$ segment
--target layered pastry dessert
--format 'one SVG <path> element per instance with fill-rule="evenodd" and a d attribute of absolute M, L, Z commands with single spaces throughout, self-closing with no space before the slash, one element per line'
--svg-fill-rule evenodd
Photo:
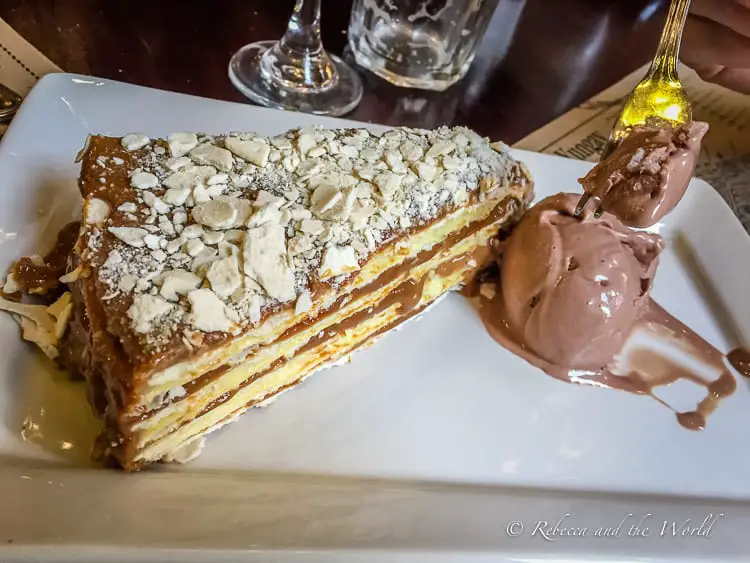
<path fill-rule="evenodd" d="M 158 461 L 185 460 L 197 452 L 201 438 L 251 407 L 268 403 L 318 369 L 332 365 L 423 310 L 447 292 L 469 280 L 488 255 L 488 239 L 517 220 L 531 197 L 532 183 L 524 166 L 510 156 L 504 144 L 491 144 L 465 128 L 425 130 L 397 129 L 378 136 L 365 130 L 323 130 L 310 127 L 269 138 L 253 134 L 214 136 L 178 133 L 157 141 L 136 133 L 120 138 L 92 136 L 79 156 L 83 217 L 65 270 L 47 285 L 34 280 L 33 262 L 19 262 L 6 280 L 5 294 L 16 299 L 24 292 L 62 296 L 49 307 L 3 300 L 1 305 L 23 319 L 25 336 L 38 342 L 70 371 L 85 376 L 94 406 L 106 421 L 98 454 L 131 471 Z M 37 268 L 49 266 L 44 258 L 35 257 Z"/>

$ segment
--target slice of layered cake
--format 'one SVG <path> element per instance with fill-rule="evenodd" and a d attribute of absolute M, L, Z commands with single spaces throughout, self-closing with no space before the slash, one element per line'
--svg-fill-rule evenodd
<path fill-rule="evenodd" d="M 425 130 L 397 129 L 378 136 L 364 129 L 328 130 L 310 128 L 268 138 L 250 133 L 216 137 L 179 132 L 159 141 L 135 133 L 121 138 L 92 136 L 80 156 L 83 221 L 64 277 L 72 298 L 49 311 L 55 355 L 69 369 L 86 377 L 94 405 L 106 422 L 98 453 L 130 471 L 154 462 L 184 459 L 196 450 L 202 436 L 228 422 L 252 406 L 267 403 L 315 371 L 335 363 L 416 314 L 472 276 L 488 254 L 488 238 L 517 220 L 530 198 L 532 183 L 524 166 L 509 155 L 504 144 L 491 144 L 465 128 Z M 8 283 L 19 286 L 18 269 Z"/>

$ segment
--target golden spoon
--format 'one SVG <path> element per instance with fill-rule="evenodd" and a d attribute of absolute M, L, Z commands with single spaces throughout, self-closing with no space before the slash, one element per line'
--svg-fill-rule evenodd
<path fill-rule="evenodd" d="M 672 0 L 656 54 L 646 75 L 629 95 L 622 110 L 611 131 L 608 142 L 602 152 L 600 159 L 605 159 L 631 131 L 634 126 L 667 122 L 672 125 L 686 123 L 692 119 L 692 108 L 678 75 L 678 62 L 681 39 L 691 0 Z M 599 199 L 585 193 L 580 199 L 576 208 L 576 215 L 580 214 L 591 199 Z M 601 215 L 602 209 L 597 206 L 597 215 Z"/>

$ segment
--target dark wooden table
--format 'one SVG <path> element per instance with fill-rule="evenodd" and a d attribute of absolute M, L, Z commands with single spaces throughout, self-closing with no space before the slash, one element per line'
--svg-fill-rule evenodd
<path fill-rule="evenodd" d="M 654 50 L 666 9 L 666 0 L 528 0 L 507 50 L 502 48 L 507 36 L 499 8 L 469 74 L 461 83 L 441 94 L 396 88 L 364 72 L 365 96 L 352 118 L 366 121 L 427 127 L 448 123 L 465 124 L 492 138 L 514 142 L 603 89 L 648 60 Z M 237 101 L 243 100 L 227 79 L 227 63 L 232 53 L 247 42 L 281 37 L 294 0 L 217 0 L 212 2 L 189 0 L 1 0 L 0 16 L 64 70 L 209 97 Z M 345 49 L 350 0 L 323 0 L 323 35 L 326 48 L 338 54 Z"/>

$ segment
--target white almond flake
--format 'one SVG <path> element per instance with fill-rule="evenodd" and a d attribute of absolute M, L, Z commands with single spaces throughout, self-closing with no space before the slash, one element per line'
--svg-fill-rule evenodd
<path fill-rule="evenodd" d="M 124 164 L 124 160 L 122 158 L 116 157 L 112 157 L 112 161 L 115 165 L 120 166 Z"/>
<path fill-rule="evenodd" d="M 166 178 L 163 182 L 167 188 L 178 188 L 182 189 L 186 188 L 191 191 L 196 185 L 204 185 L 210 177 L 216 174 L 216 169 L 212 166 L 196 166 L 175 172 Z"/>
<path fill-rule="evenodd" d="M 121 141 L 122 146 L 128 151 L 134 151 L 139 149 L 151 143 L 149 137 L 141 133 L 132 133 L 124 136 Z"/>
<path fill-rule="evenodd" d="M 133 323 L 134 330 L 139 333 L 147 333 L 151 331 L 154 325 L 159 319 L 169 313 L 175 306 L 162 298 L 146 294 L 138 294 L 134 298 L 131 306 L 126 313 Z"/>
<path fill-rule="evenodd" d="M 133 213 L 137 211 L 137 205 L 133 202 L 126 202 L 122 204 L 117 208 L 118 211 L 126 213 Z"/>
<path fill-rule="evenodd" d="M 171 158 L 166 161 L 165 166 L 170 170 L 174 172 L 179 170 L 188 166 L 193 166 L 192 160 L 184 156 L 176 158 Z"/>
<path fill-rule="evenodd" d="M 203 164 L 213 166 L 222 171 L 228 171 L 232 169 L 234 160 L 229 150 L 210 144 L 203 144 L 196 147 L 189 152 L 188 156 L 198 164 Z"/>
<path fill-rule="evenodd" d="M 264 167 L 267 165 L 270 149 L 267 143 L 263 139 L 244 140 L 234 137 L 226 137 L 225 142 L 226 148 L 240 158 L 260 167 Z"/>
<path fill-rule="evenodd" d="M 187 154 L 191 150 L 197 146 L 198 142 L 197 136 L 193 133 L 173 133 L 168 136 L 168 144 L 171 155 L 175 158 L 181 157 Z"/>
<path fill-rule="evenodd" d="M 146 190 L 155 188 L 159 186 L 159 180 L 154 174 L 147 172 L 140 171 L 135 173 L 131 178 L 131 186 L 136 189 Z"/>
<path fill-rule="evenodd" d="M 489 144 L 489 146 L 496 152 L 502 154 L 504 154 L 508 152 L 508 145 L 500 141 L 496 141 Z"/>
<path fill-rule="evenodd" d="M 181 235 L 182 238 L 187 240 L 192 239 L 199 238 L 203 235 L 204 231 L 200 225 L 196 224 L 192 224 L 186 227 L 185 227 Z"/>
<path fill-rule="evenodd" d="M 158 235 L 152 234 L 147 234 L 143 239 L 146 246 L 147 247 L 152 250 L 156 250 L 160 248 L 160 243 L 161 239 Z"/>
<path fill-rule="evenodd" d="M 205 244 L 210 245 L 216 245 L 224 239 L 224 233 L 219 231 L 210 231 L 203 234 L 202 239 Z"/>
<path fill-rule="evenodd" d="M 229 176 L 225 173 L 218 173 L 207 179 L 206 184 L 207 186 L 211 186 L 219 184 L 227 184 L 229 181 Z"/>
<path fill-rule="evenodd" d="M 148 231 L 142 228 L 132 227 L 109 227 L 108 230 L 111 233 L 117 238 L 128 245 L 137 248 L 143 247 L 145 243 L 143 239 L 148 233 Z"/>
<path fill-rule="evenodd" d="M 152 257 L 159 262 L 163 262 L 167 258 L 167 254 L 161 248 L 155 250 L 151 253 Z M 161 239 L 159 243 L 166 243 L 165 239 Z"/>
<path fill-rule="evenodd" d="M 392 171 L 396 173 L 402 174 L 406 173 L 407 168 L 405 164 L 402 159 L 401 155 L 395 151 L 389 150 L 384 153 L 384 158 L 387 164 Z"/>
<path fill-rule="evenodd" d="M 296 298 L 294 272 L 287 259 L 286 241 L 284 228 L 279 225 L 266 224 L 246 231 L 243 247 L 243 260 L 244 272 L 262 286 L 268 295 L 281 302 L 289 301 Z"/>
<path fill-rule="evenodd" d="M 216 199 L 201 203 L 193 208 L 192 213 L 193 218 L 197 223 L 216 230 L 232 228 L 238 216 L 238 208 L 229 201 L 224 199 Z"/>
<path fill-rule="evenodd" d="M 150 289 L 152 285 L 150 280 L 143 278 L 139 278 L 136 283 L 136 292 L 142 293 L 146 293 Z"/>
<path fill-rule="evenodd" d="M 354 250 L 352 246 L 329 246 L 324 253 L 322 263 L 318 271 L 318 276 L 320 280 L 325 280 L 337 276 L 357 271 L 360 267 Z"/>
<path fill-rule="evenodd" d="M 456 146 L 453 142 L 444 140 L 439 140 L 430 147 L 426 154 L 426 157 L 434 157 L 442 155 L 446 155 L 450 153 L 455 150 Z"/>
<path fill-rule="evenodd" d="M 308 151 L 315 147 L 316 143 L 313 134 L 304 133 L 299 135 L 297 142 L 298 151 L 303 158 L 307 155 Z"/>
<path fill-rule="evenodd" d="M 175 230 L 172 222 L 168 220 L 165 216 L 162 216 L 159 221 L 158 227 L 163 234 L 167 236 L 175 236 Z"/>
<path fill-rule="evenodd" d="M 443 157 L 442 162 L 443 167 L 447 170 L 452 171 L 456 170 L 460 168 L 462 162 L 460 158 L 454 155 L 447 155 Z"/>
<path fill-rule="evenodd" d="M 291 218 L 294 220 L 300 220 L 312 218 L 312 214 L 309 210 L 299 206 L 295 206 L 291 211 Z"/>
<path fill-rule="evenodd" d="M 315 235 L 319 234 L 323 231 L 324 225 L 322 221 L 314 219 L 302 219 L 300 226 L 300 230 L 305 233 L 312 235 Z"/>
<path fill-rule="evenodd" d="M 489 300 L 493 299 L 496 293 L 496 288 L 495 284 L 486 284 L 488 283 L 480 285 L 480 294 L 484 297 Z"/>
<path fill-rule="evenodd" d="M 168 205 L 157 196 L 150 192 L 143 192 L 143 199 L 147 206 L 154 210 L 156 212 L 160 214 L 167 214 L 170 210 L 170 206 Z"/>
<path fill-rule="evenodd" d="M 363 166 L 359 166 L 354 170 L 361 179 L 369 181 L 373 180 L 377 173 L 377 170 L 371 167 Z"/>
<path fill-rule="evenodd" d="M 72 296 L 70 292 L 66 292 L 45 310 L 56 319 L 54 335 L 58 342 L 63 337 L 73 310 Z"/>
<path fill-rule="evenodd" d="M 271 145 L 275 147 L 280 150 L 288 150 L 292 149 L 293 145 L 289 139 L 283 136 L 271 137 L 270 141 Z"/>
<path fill-rule="evenodd" d="M 291 187 L 288 190 L 283 193 L 284 197 L 289 201 L 292 202 L 296 201 L 299 197 L 300 192 L 297 188 Z"/>
<path fill-rule="evenodd" d="M 85 209 L 86 221 L 87 224 L 100 224 L 107 220 L 110 213 L 110 207 L 107 202 L 98 198 L 91 198 L 87 200 Z"/>
<path fill-rule="evenodd" d="M 189 188 L 169 188 L 164 195 L 164 201 L 171 205 L 178 206 L 182 206 L 186 201 L 191 192 Z"/>
<path fill-rule="evenodd" d="M 258 207 L 262 207 L 268 205 L 274 205 L 280 207 L 284 203 L 284 199 L 277 196 L 265 190 L 260 190 L 257 195 L 255 200 L 253 202 L 253 206 Z"/>
<path fill-rule="evenodd" d="M 216 295 L 222 298 L 227 298 L 242 285 L 242 279 L 237 258 L 233 256 L 230 256 L 213 262 L 208 270 L 206 277 Z"/>
<path fill-rule="evenodd" d="M 187 295 L 191 306 L 190 321 L 194 328 L 204 332 L 229 332 L 233 329 L 233 324 L 227 314 L 227 309 L 225 305 L 211 289 L 205 288 L 192 291 Z"/>
<path fill-rule="evenodd" d="M 312 309 L 312 302 L 310 292 L 306 290 L 300 294 L 296 302 L 295 307 L 295 315 L 299 315 L 307 312 Z"/>
<path fill-rule="evenodd" d="M 210 198 L 215 198 L 223 194 L 223 193 L 227 188 L 227 184 L 215 184 L 207 187 L 205 191 Z"/>
<path fill-rule="evenodd" d="M 421 146 L 411 141 L 406 141 L 398 148 L 406 161 L 413 162 L 417 161 L 422 158 L 424 152 Z"/>
<path fill-rule="evenodd" d="M 187 222 L 188 217 L 186 212 L 181 210 L 176 210 L 173 214 L 172 220 L 174 224 L 183 224 Z"/>
<path fill-rule="evenodd" d="M 281 219 L 281 212 L 276 204 L 268 204 L 257 210 L 250 218 L 247 223 L 247 227 L 250 228 L 256 227 L 268 223 L 279 223 Z"/>
<path fill-rule="evenodd" d="M 112 268 L 123 262 L 123 258 L 120 252 L 116 249 L 110 251 L 107 258 L 101 268 Z"/>
<path fill-rule="evenodd" d="M 188 255 L 192 257 L 197 256 L 200 252 L 204 250 L 205 245 L 200 239 L 194 238 L 187 241 L 185 245 L 185 250 Z"/>
<path fill-rule="evenodd" d="M 192 194 L 192 198 L 195 205 L 207 202 L 211 200 L 211 198 L 206 189 L 203 185 L 198 185 L 193 188 Z"/>
<path fill-rule="evenodd" d="M 358 149 L 352 146 L 345 145 L 340 147 L 340 152 L 343 156 L 348 157 L 352 159 L 356 159 L 359 156 Z"/>
<path fill-rule="evenodd" d="M 122 291 L 126 293 L 132 291 L 135 287 L 138 280 L 134 275 L 130 274 L 124 274 L 120 279 L 117 286 L 118 290 Z"/>
<path fill-rule="evenodd" d="M 185 240 L 181 238 L 177 238 L 169 241 L 164 249 L 168 254 L 173 254 L 179 250 L 185 241 Z"/>
<path fill-rule="evenodd" d="M 181 269 L 177 269 L 165 273 L 162 278 L 160 293 L 161 296 L 170 301 L 177 301 L 179 295 L 183 295 L 187 294 L 200 286 L 202 279 L 191 272 Z"/>
<path fill-rule="evenodd" d="M 460 133 L 455 134 L 452 139 L 457 146 L 462 148 L 466 147 L 469 143 L 469 139 L 464 135 Z"/>
<path fill-rule="evenodd" d="M 417 173 L 421 179 L 427 182 L 433 182 L 437 174 L 437 168 L 433 165 L 429 164 L 425 162 L 418 162 L 414 165 Z"/>
<path fill-rule="evenodd" d="M 193 260 L 190 267 L 191 271 L 202 278 L 204 278 L 209 267 L 212 263 L 220 258 L 217 249 L 208 247 L 205 247 L 202 251 L 197 254 Z"/>
<path fill-rule="evenodd" d="M 2 292 L 8 295 L 14 294 L 22 291 L 22 287 L 14 273 L 10 272 L 7 276 L 3 287 Z"/>
<path fill-rule="evenodd" d="M 318 158 L 326 154 L 326 151 L 324 147 L 320 146 L 317 146 L 312 149 L 308 151 L 307 156 L 309 158 Z"/>
<path fill-rule="evenodd" d="M 80 279 L 81 275 L 83 271 L 83 268 L 80 264 L 78 267 L 62 276 L 59 279 L 60 282 L 66 284 L 72 283 Z"/>
<path fill-rule="evenodd" d="M 386 198 L 392 198 L 400 188 L 401 182 L 401 176 L 398 175 L 391 172 L 382 172 L 375 177 L 373 181 L 381 193 Z"/>
<path fill-rule="evenodd" d="M 23 329 L 23 339 L 35 343 L 49 358 L 54 359 L 58 354 L 57 348 L 58 340 L 55 335 L 57 331 L 55 318 L 50 314 L 45 306 L 29 304 L 17 303 L 0 297 L 0 309 L 12 313 Z"/>

